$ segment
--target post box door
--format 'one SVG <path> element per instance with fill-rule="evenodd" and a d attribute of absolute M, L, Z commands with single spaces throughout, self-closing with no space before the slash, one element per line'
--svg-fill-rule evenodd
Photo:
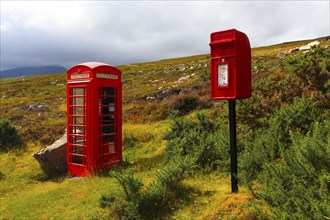
<path fill-rule="evenodd" d="M 86 126 L 87 122 L 86 117 L 86 110 L 87 105 L 86 103 L 87 89 L 87 85 L 76 85 L 72 86 L 69 86 L 68 109 L 69 114 L 68 121 L 68 132 L 67 130 L 68 137 L 67 158 L 69 166 L 69 171 L 71 168 L 73 172 L 74 173 L 78 171 L 73 171 L 75 169 L 71 167 L 76 165 L 83 168 L 86 167 L 86 153 L 87 155 L 86 146 L 86 133 L 87 135 Z"/>
<path fill-rule="evenodd" d="M 114 86 L 108 86 L 104 87 L 99 87 L 99 100 L 98 104 L 99 114 L 99 145 L 98 143 L 99 149 L 99 160 L 101 167 L 106 168 L 110 166 L 114 163 L 118 161 L 118 129 L 118 97 L 119 89 Z"/>

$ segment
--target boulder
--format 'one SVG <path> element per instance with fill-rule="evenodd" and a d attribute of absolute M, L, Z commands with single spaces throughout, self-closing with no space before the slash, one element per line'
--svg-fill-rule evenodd
<path fill-rule="evenodd" d="M 33 154 L 34 158 L 38 161 L 42 169 L 48 176 L 61 175 L 65 175 L 66 173 L 66 148 L 67 138 L 66 131 L 65 133 L 60 139 L 56 141 L 51 145 L 42 150 L 39 151 Z"/>
<path fill-rule="evenodd" d="M 308 50 L 312 49 L 313 46 L 316 46 L 320 44 L 320 42 L 318 41 L 312 41 L 314 42 L 310 42 L 309 44 L 301 46 L 300 48 L 299 46 L 299 50 L 302 51 Z"/>

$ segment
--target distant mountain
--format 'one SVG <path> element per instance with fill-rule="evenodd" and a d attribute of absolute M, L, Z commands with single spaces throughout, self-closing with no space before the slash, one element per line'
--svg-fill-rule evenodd
<path fill-rule="evenodd" d="M 58 65 L 49 65 L 45 66 L 32 66 L 16 68 L 0 71 L 1 78 L 12 78 L 22 76 L 27 76 L 39 74 L 44 74 L 59 73 L 63 73 L 67 71 L 67 69 L 62 66 Z"/>

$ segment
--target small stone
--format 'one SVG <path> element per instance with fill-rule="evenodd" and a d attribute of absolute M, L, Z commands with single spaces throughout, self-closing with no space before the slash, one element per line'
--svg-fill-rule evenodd
<path fill-rule="evenodd" d="M 293 53 L 299 51 L 299 47 L 295 47 L 297 48 L 294 48 L 290 50 L 289 49 L 289 53 Z"/>
<path fill-rule="evenodd" d="M 187 81 L 190 77 L 191 76 L 187 76 L 179 78 L 180 79 L 176 82 L 181 83 Z"/>

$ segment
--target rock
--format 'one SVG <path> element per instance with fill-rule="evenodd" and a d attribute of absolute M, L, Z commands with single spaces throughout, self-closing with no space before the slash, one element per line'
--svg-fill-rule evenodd
<path fill-rule="evenodd" d="M 66 173 L 66 148 L 67 138 L 66 131 L 65 133 L 60 139 L 56 141 L 51 145 L 42 150 L 37 152 L 33 154 L 34 158 L 38 161 L 42 169 L 48 176 L 61 175 L 65 175 Z"/>
<path fill-rule="evenodd" d="M 300 51 L 310 50 L 313 46 L 316 46 L 320 44 L 320 42 L 318 41 L 314 41 L 312 42 L 311 42 L 306 45 L 304 45 L 300 47 L 299 48 Z"/>
<path fill-rule="evenodd" d="M 314 42 L 310 42 L 308 45 L 311 47 L 319 45 L 321 43 L 318 41 L 312 41 Z"/>
<path fill-rule="evenodd" d="M 290 50 L 289 49 L 289 53 L 293 53 L 299 51 L 299 47 L 295 47 L 297 48 L 294 48 Z"/>
<path fill-rule="evenodd" d="M 176 66 L 176 70 L 181 71 L 182 71 L 186 70 L 186 66 L 185 68 L 184 64 L 180 64 L 177 68 Z"/>
<path fill-rule="evenodd" d="M 31 105 L 27 105 L 21 106 L 22 111 L 23 110 L 36 111 L 47 111 L 48 109 L 48 107 L 44 105 L 39 105 L 29 104 Z"/>
<path fill-rule="evenodd" d="M 288 55 L 292 54 L 291 53 L 289 50 L 288 52 L 284 51 L 286 52 L 282 52 L 276 55 L 277 58 L 283 58 Z"/>
<path fill-rule="evenodd" d="M 300 47 L 299 48 L 300 51 L 310 50 L 312 48 L 308 45 L 304 45 Z"/>
<path fill-rule="evenodd" d="M 179 78 L 180 79 L 176 82 L 181 83 L 187 81 L 190 77 L 191 76 L 187 76 Z"/>
<path fill-rule="evenodd" d="M 168 98 L 172 96 L 178 95 L 181 91 L 181 89 L 171 89 L 169 90 L 165 90 L 159 91 L 151 96 L 149 96 L 145 98 L 149 99 L 148 98 L 152 100 L 153 100 L 153 98 L 157 99 L 158 100 L 163 100 Z M 173 85 L 172 86 L 173 88 Z"/>

